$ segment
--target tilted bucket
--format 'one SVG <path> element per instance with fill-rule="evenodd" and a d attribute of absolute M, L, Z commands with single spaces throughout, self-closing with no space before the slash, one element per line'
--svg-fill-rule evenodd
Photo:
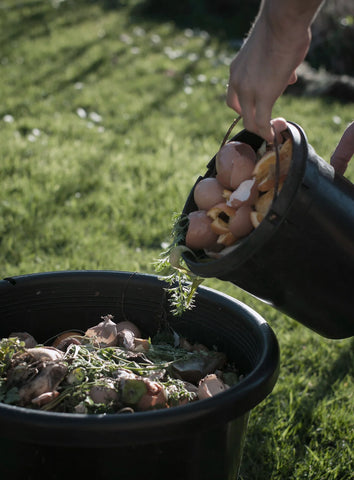
<path fill-rule="evenodd" d="M 309 144 L 303 130 L 296 124 L 288 122 L 288 131 L 292 139 L 293 150 L 290 168 L 282 188 L 267 214 L 258 227 L 240 241 L 231 252 L 218 259 L 198 258 L 189 253 L 184 253 L 184 259 L 192 272 L 202 277 L 216 277 L 234 284 L 264 301 L 320 334 L 330 338 L 344 338 L 354 335 L 353 290 L 354 266 L 354 185 L 341 175 L 335 173 L 333 167 L 319 157 Z M 264 140 L 244 129 L 231 139 L 250 144 L 256 152 Z M 193 196 L 194 186 L 186 202 L 183 213 L 187 214 L 197 209 Z M 209 162 L 207 174 L 197 180 L 216 175 L 215 157 Z"/>

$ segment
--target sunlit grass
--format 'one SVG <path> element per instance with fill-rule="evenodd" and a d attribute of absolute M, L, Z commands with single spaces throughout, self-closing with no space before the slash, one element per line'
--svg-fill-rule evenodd
<path fill-rule="evenodd" d="M 0 90 L 1 190 L 0 195 L 1 277 L 53 270 L 88 269 L 124 270 L 154 273 L 153 263 L 161 252 L 161 244 L 169 239 L 173 213 L 181 211 L 191 187 L 217 149 L 234 115 L 224 104 L 229 62 L 234 52 L 226 41 L 193 26 L 181 29 L 172 21 L 155 21 L 151 18 L 131 16 L 131 2 L 116 2 L 118 8 L 104 9 L 105 2 L 61 1 L 32 1 L 14 2 L 6 0 L 1 5 L 0 54 Z M 281 373 L 273 393 L 252 413 L 241 472 L 243 480 L 283 479 L 349 480 L 353 469 L 351 449 L 353 445 L 353 344 L 351 340 L 331 341 L 320 337 L 232 285 L 211 279 L 204 282 L 247 303 L 268 320 L 278 337 L 281 349 Z M 353 106 L 321 98 L 297 98 L 285 95 L 277 103 L 273 114 L 301 124 L 316 152 L 328 161 L 347 123 L 352 120 Z M 352 162 L 347 175 L 354 181 L 354 167 Z"/>

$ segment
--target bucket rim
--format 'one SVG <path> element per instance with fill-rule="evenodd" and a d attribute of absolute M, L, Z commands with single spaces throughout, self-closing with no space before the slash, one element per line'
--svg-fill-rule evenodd
<path fill-rule="evenodd" d="M 243 303 L 225 294 L 204 286 L 198 288 L 198 296 L 202 299 L 208 297 L 235 311 L 244 315 L 251 328 L 255 329 L 262 347 L 258 362 L 249 374 L 236 385 L 214 397 L 181 406 L 149 412 L 136 412 L 132 415 L 112 414 L 107 415 L 97 414 L 74 414 L 38 411 L 0 403 L 0 425 L 11 435 L 16 435 L 17 429 L 30 435 L 31 443 L 43 443 L 57 445 L 109 446 L 126 444 L 128 440 L 140 443 L 147 443 L 156 435 L 170 439 L 186 435 L 186 429 L 209 429 L 247 414 L 273 390 L 279 374 L 279 346 L 274 333 L 263 317 Z M 103 270 L 68 270 L 30 274 L 11 277 L 0 280 L 0 294 L 6 289 L 32 282 L 50 282 L 84 278 L 97 280 L 101 278 L 120 280 L 130 278 L 133 272 Z M 163 286 L 163 282 L 156 275 L 141 273 L 134 273 L 134 279 L 140 282 L 147 282 Z"/>

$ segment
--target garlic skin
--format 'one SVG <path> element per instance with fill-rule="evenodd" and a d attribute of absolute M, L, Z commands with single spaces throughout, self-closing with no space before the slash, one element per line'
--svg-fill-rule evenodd
<path fill-rule="evenodd" d="M 104 320 L 97 325 L 88 329 L 84 334 L 89 337 L 94 338 L 101 347 L 117 346 L 117 328 L 116 323 L 112 322 L 113 316 L 111 315 L 107 315 L 103 317 L 100 317 Z"/>

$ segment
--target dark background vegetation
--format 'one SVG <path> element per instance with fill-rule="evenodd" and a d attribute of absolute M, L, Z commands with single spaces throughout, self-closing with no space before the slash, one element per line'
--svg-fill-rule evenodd
<path fill-rule="evenodd" d="M 173 2 L 167 2 L 163 0 L 145 0 L 137 7 L 137 14 L 151 15 L 165 20 L 169 18 L 184 26 L 204 28 L 232 41 L 244 37 L 248 31 L 257 13 L 260 4 L 259 0 L 211 0 L 181 0 Z M 354 75 L 353 47 L 354 43 L 354 26 L 353 1 L 343 0 L 326 0 L 312 27 L 313 41 L 307 59 L 310 65 L 316 69 L 322 68 L 331 73 L 339 75 Z M 119 0 L 103 0 L 108 8 L 119 5 Z"/>

